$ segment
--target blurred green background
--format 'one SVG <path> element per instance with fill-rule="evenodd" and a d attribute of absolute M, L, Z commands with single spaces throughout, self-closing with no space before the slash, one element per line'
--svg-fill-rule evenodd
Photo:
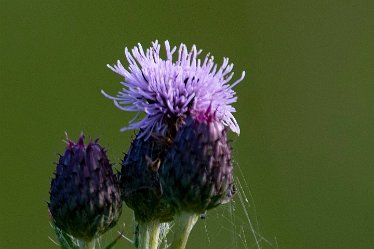
<path fill-rule="evenodd" d="M 8 1 L 0 0 L 0 185 L 0 248 L 58 248 L 47 239 L 54 234 L 48 223 L 47 205 L 49 185 L 57 155 L 64 151 L 64 130 L 75 139 L 82 130 L 89 136 L 101 138 L 101 143 L 108 148 L 112 161 L 118 164 L 128 147 L 132 132 L 120 133 L 119 129 L 128 122 L 134 113 L 123 113 L 99 93 L 101 88 L 113 94 L 120 89 L 119 77 L 105 67 L 119 59 L 125 62 L 123 51 L 126 46 L 133 47 L 139 41 L 146 47 L 154 40 L 170 40 L 174 46 L 184 41 L 189 47 L 193 44 L 213 54 L 219 63 L 224 55 L 235 63 L 236 78 L 244 69 L 247 73 L 245 80 L 236 87 L 239 98 L 236 116 L 242 132 L 239 138 L 233 135 L 237 175 L 241 167 L 250 190 L 246 189 L 250 204 L 248 211 L 256 230 L 270 243 L 262 241 L 262 248 L 298 249 L 303 248 L 374 248 L 374 162 L 373 158 L 374 84 L 374 1 L 191 1 L 185 2 L 165 1 Z M 190 239 L 188 248 L 257 248 L 237 195 L 233 206 L 238 211 L 231 214 L 228 206 L 212 211 L 205 221 L 199 222 Z M 126 233 L 130 237 L 132 231 L 130 210 L 125 210 Z M 133 248 L 124 239 L 117 248 Z"/>

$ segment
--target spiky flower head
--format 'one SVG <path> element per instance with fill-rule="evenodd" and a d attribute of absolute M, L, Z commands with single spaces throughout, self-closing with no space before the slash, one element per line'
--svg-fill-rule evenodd
<path fill-rule="evenodd" d="M 48 207 L 53 219 L 54 224 L 60 229 L 78 239 L 90 241 L 95 237 L 100 235 L 115 225 L 121 214 L 121 209 L 122 205 L 118 180 L 114 174 L 110 163 L 103 148 L 99 145 L 97 140 L 84 145 L 84 137 L 82 134 L 76 144 L 68 138 L 67 147 L 64 154 L 60 156 L 55 173 L 55 178 L 51 181 L 50 200 Z"/>
<path fill-rule="evenodd" d="M 102 91 L 105 96 L 113 100 L 115 105 L 122 110 L 140 113 L 144 112 L 145 116 L 136 122 L 137 116 L 128 125 L 120 130 L 124 131 L 130 129 L 140 129 L 144 132 L 140 135 L 148 138 L 152 132 L 166 136 L 174 127 L 178 120 L 191 116 L 196 120 L 211 120 L 217 121 L 228 127 L 234 132 L 239 134 L 240 130 L 237 122 L 232 113 L 236 111 L 232 105 L 237 99 L 235 92 L 232 88 L 245 77 L 244 71 L 240 79 L 230 84 L 233 74 L 232 69 L 234 65 L 229 63 L 228 58 L 224 58 L 221 67 L 214 62 L 214 57 L 208 54 L 202 59 L 198 58 L 201 53 L 194 44 L 189 51 L 185 44 L 181 44 L 177 51 L 177 47 L 170 47 L 169 41 L 165 41 L 166 59 L 160 58 L 160 44 L 156 40 L 145 52 L 140 44 L 130 52 L 126 47 L 125 53 L 129 66 L 126 70 L 119 60 L 115 66 L 107 65 L 110 69 L 124 77 L 124 82 L 121 82 L 124 87 L 116 96 L 111 96 Z M 174 54 L 177 52 L 177 58 L 173 60 Z"/>
<path fill-rule="evenodd" d="M 179 130 L 170 148 L 160 169 L 160 173 L 165 197 L 178 213 L 183 211 L 195 213 L 203 213 L 207 210 L 230 201 L 235 193 L 235 189 L 233 181 L 233 167 L 231 157 L 231 147 L 227 139 L 226 130 L 222 124 L 218 122 L 200 122 L 189 117 L 186 121 L 185 125 Z"/>
<path fill-rule="evenodd" d="M 159 173 L 159 169 L 167 151 L 169 146 L 167 142 L 153 136 L 152 136 L 147 139 L 139 138 L 140 134 L 139 132 L 137 136 L 132 142 L 129 150 L 122 162 L 122 166 L 120 174 L 120 184 L 122 191 L 122 198 L 130 208 L 134 210 L 135 217 L 137 221 L 145 222 L 155 220 L 159 220 L 163 222 L 172 220 L 175 211 L 167 201 L 164 195 L 164 189 L 162 185 Z"/>

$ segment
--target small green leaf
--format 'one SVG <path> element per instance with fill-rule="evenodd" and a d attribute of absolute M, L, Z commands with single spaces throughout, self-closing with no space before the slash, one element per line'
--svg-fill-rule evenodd
<path fill-rule="evenodd" d="M 70 235 L 66 233 L 62 230 L 59 228 L 53 223 L 52 226 L 53 224 L 54 229 L 59 241 L 60 245 L 62 249 L 79 249 L 79 245 L 75 239 Z"/>

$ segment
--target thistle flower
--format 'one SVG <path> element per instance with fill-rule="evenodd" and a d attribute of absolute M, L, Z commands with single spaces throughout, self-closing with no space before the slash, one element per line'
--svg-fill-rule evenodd
<path fill-rule="evenodd" d="M 201 53 L 194 44 L 189 52 L 185 44 L 179 46 L 177 59 L 173 62 L 173 56 L 177 49 L 176 47 L 171 48 L 168 41 L 165 42 L 166 54 L 166 60 L 160 58 L 160 44 L 156 41 L 145 52 L 140 44 L 132 49 L 132 54 L 126 47 L 125 54 L 129 64 L 128 70 L 124 68 L 119 60 L 115 66 L 107 65 L 111 70 L 124 77 L 125 81 L 120 83 L 125 87 L 115 96 L 111 96 L 102 91 L 107 98 L 112 99 L 119 109 L 138 113 L 128 126 L 121 129 L 123 131 L 130 129 L 140 129 L 144 132 L 139 136 L 148 138 L 153 133 L 164 135 L 174 134 L 176 122 L 189 116 L 199 120 L 205 120 L 209 119 L 217 121 L 228 127 L 235 133 L 240 134 L 239 126 L 233 115 L 235 109 L 231 104 L 237 101 L 233 87 L 239 83 L 246 75 L 243 71 L 241 78 L 230 85 L 229 83 L 233 76 L 233 63 L 229 64 L 228 58 L 224 58 L 222 64 L 219 68 L 214 62 L 214 57 L 207 54 L 203 60 L 197 58 Z M 135 122 L 140 112 L 145 112 L 145 117 Z"/>
<path fill-rule="evenodd" d="M 115 225 L 121 214 L 121 209 L 122 203 L 120 197 L 120 191 L 117 178 L 113 173 L 111 165 L 103 148 L 95 141 L 85 145 L 83 135 L 81 135 L 77 143 L 68 140 L 66 149 L 64 155 L 61 155 L 55 171 L 55 178 L 51 181 L 50 200 L 48 207 L 53 219 L 54 224 L 60 229 L 78 239 L 88 242 L 100 235 Z"/>
<path fill-rule="evenodd" d="M 181 249 L 185 247 L 188 236 L 197 219 L 197 215 L 231 199 L 234 192 L 232 172 L 231 149 L 227 141 L 227 128 L 238 134 L 240 134 L 239 126 L 233 115 L 235 108 L 231 105 L 237 100 L 236 93 L 232 88 L 244 79 L 245 73 L 236 81 L 230 84 L 233 74 L 233 64 L 225 57 L 220 67 L 214 63 L 214 57 L 208 54 L 202 59 L 198 58 L 201 53 L 194 45 L 189 51 L 184 43 L 179 46 L 176 60 L 173 60 L 173 54 L 177 51 L 176 47 L 171 48 L 168 41 L 165 42 L 166 60 L 160 57 L 160 45 L 156 40 L 149 49 L 144 50 L 140 44 L 130 52 L 125 48 L 125 54 L 129 64 L 128 70 L 124 68 L 119 60 L 115 66 L 107 65 L 111 70 L 124 77 L 123 88 L 115 97 L 102 92 L 107 98 L 112 99 L 118 108 L 125 111 L 137 112 L 136 116 L 121 131 L 136 129 L 140 130 L 123 162 L 121 182 L 126 203 L 133 208 L 136 217 L 148 220 L 161 220 L 175 213 L 174 218 L 176 225 L 176 237 L 170 248 Z M 157 247 L 157 242 L 152 244 L 149 232 L 155 225 L 150 223 L 140 228 L 140 238 L 147 237 L 141 244 L 140 248 Z M 160 146 L 158 140 L 169 141 L 168 145 Z M 139 114 L 145 112 L 144 116 L 139 119 Z M 153 239 L 158 234 L 156 229 L 154 233 Z M 156 208 L 152 210 L 152 203 Z"/>

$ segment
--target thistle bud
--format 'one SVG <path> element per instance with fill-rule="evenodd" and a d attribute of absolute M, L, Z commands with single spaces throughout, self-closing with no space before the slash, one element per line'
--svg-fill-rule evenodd
<path fill-rule="evenodd" d="M 226 137 L 226 130 L 220 122 L 215 122 L 211 120 L 198 121 L 191 118 L 187 118 L 186 123 L 179 131 L 175 137 L 174 142 L 166 156 L 160 171 L 162 177 L 165 195 L 170 203 L 179 211 L 183 211 L 195 213 L 202 213 L 220 204 L 228 202 L 232 197 L 234 193 L 233 176 L 233 169 L 231 157 L 231 149 Z"/>
<path fill-rule="evenodd" d="M 121 202 L 119 185 L 117 178 L 113 173 L 111 165 L 107 157 L 104 149 L 95 141 L 85 145 L 83 135 L 81 135 L 77 143 L 68 140 L 66 149 L 64 155 L 60 156 L 55 173 L 55 178 L 51 181 L 50 200 L 48 206 L 55 225 L 65 232 L 80 240 L 90 241 L 97 236 L 102 234 L 115 225 L 121 214 Z"/>
<path fill-rule="evenodd" d="M 164 140 L 158 137 L 152 136 L 147 139 L 141 137 L 139 133 L 132 143 L 131 146 L 122 163 L 122 167 L 120 177 L 120 183 L 122 191 L 122 198 L 130 208 L 134 210 L 135 217 L 137 221 L 145 222 L 153 220 L 167 221 L 171 220 L 174 213 L 170 206 L 166 201 L 163 192 L 158 171 L 163 160 L 166 150 L 169 146 L 168 142 L 165 138 Z"/>

